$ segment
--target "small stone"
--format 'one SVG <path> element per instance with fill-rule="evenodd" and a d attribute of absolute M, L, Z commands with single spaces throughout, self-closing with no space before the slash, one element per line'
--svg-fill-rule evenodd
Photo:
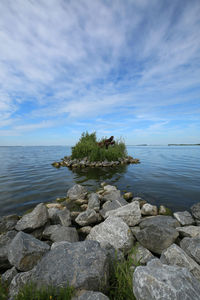
<path fill-rule="evenodd" d="M 131 192 L 126 192 L 123 196 L 125 200 L 129 201 L 130 200 L 133 198 L 133 193 Z"/>
<path fill-rule="evenodd" d="M 145 203 L 146 205 L 147 201 L 139 197 L 134 197 L 131 201 L 131 202 L 138 201 L 140 205 L 140 208 L 142 208 Z"/>
<path fill-rule="evenodd" d="M 79 214 L 77 218 L 76 217 L 75 222 L 81 226 L 85 226 L 96 223 L 99 221 L 99 213 L 98 215 L 94 209 L 87 209 L 87 210 Z"/>
<path fill-rule="evenodd" d="M 59 228 L 62 226 L 59 224 L 55 225 L 52 225 L 46 226 L 42 234 L 43 238 L 46 239 L 50 239 L 50 238 L 52 234 L 53 233 Z"/>
<path fill-rule="evenodd" d="M 61 210 L 65 208 L 62 204 L 58 203 L 50 203 L 46 204 L 46 207 L 49 208 L 54 208 L 61 209 Z"/>
<path fill-rule="evenodd" d="M 86 188 L 78 184 L 75 185 L 71 188 L 68 190 L 67 195 L 67 196 L 70 200 L 85 199 L 86 194 L 87 196 L 87 192 Z"/>
<path fill-rule="evenodd" d="M 88 202 L 88 200 L 86 199 L 77 199 L 76 201 L 75 199 L 75 202 L 77 205 L 81 205 L 89 203 Z"/>
<path fill-rule="evenodd" d="M 157 214 L 157 206 L 155 206 L 147 203 L 143 205 L 141 211 L 142 215 L 149 216 L 156 216 Z"/>
<path fill-rule="evenodd" d="M 93 209 L 97 212 L 99 212 L 100 208 L 100 203 L 98 194 L 94 193 L 91 193 L 88 198 L 88 209 Z"/>
<path fill-rule="evenodd" d="M 82 204 L 80 207 L 82 211 L 83 211 L 87 210 L 88 206 L 87 204 Z"/>
<path fill-rule="evenodd" d="M 110 185 L 106 185 L 103 187 L 105 192 L 116 191 L 117 191 L 117 188 L 114 186 Z"/>
<path fill-rule="evenodd" d="M 191 225 L 195 223 L 195 222 L 192 216 L 188 211 L 183 211 L 185 212 L 177 212 L 172 215 L 178 220 L 178 221 L 182 226 Z"/>
<path fill-rule="evenodd" d="M 78 232 L 81 233 L 88 235 L 90 232 L 92 228 L 91 226 L 83 226 L 85 227 L 81 227 Z"/>

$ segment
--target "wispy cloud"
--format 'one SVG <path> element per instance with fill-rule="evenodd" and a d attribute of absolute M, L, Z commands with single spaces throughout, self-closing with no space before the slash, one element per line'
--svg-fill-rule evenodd
<path fill-rule="evenodd" d="M 73 129 L 79 132 L 86 130 L 96 130 L 102 133 L 119 132 L 119 135 L 133 132 L 132 136 L 128 134 L 129 144 L 133 140 L 134 132 L 145 131 L 153 133 L 161 126 L 163 130 L 173 130 L 173 126 L 178 122 L 192 121 L 198 119 L 200 87 L 200 35 L 200 4 L 198 0 L 187 1 L 183 0 L 166 1 L 128 0 L 99 1 L 85 0 L 72 1 L 58 0 L 45 1 L 15 0 L 0 1 L 0 124 L 2 136 L 19 134 L 23 142 L 27 132 L 46 128 L 47 132 L 55 127 L 60 131 L 64 125 L 69 131 Z"/>

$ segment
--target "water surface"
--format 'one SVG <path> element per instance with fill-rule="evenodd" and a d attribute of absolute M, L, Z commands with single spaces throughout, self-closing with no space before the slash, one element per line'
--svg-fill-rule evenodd
<path fill-rule="evenodd" d="M 13 213 L 22 213 L 40 202 L 47 202 L 66 195 L 67 190 L 75 183 L 80 183 L 87 187 L 89 191 L 95 191 L 99 186 L 101 181 L 106 181 L 117 186 L 120 190 L 132 191 L 137 196 L 142 196 L 151 203 L 158 205 L 163 204 L 169 207 L 174 211 L 181 211 L 187 209 L 193 204 L 200 201 L 200 146 L 128 146 L 128 154 L 140 159 L 141 163 L 136 165 L 130 165 L 113 168 L 82 170 L 71 171 L 67 168 L 56 169 L 51 166 L 52 161 L 58 161 L 66 155 L 69 155 L 71 151 L 70 147 L 58 146 L 43 147 L 0 147 L 0 215 L 5 215 Z"/>

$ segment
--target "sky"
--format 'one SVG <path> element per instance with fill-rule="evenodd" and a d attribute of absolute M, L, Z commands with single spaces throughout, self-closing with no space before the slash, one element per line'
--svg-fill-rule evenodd
<path fill-rule="evenodd" d="M 128 145 L 145 144 L 192 143 L 200 143 L 200 0 L 65 0 L 0 0 L 0 146 L 9 145 L 74 145 L 83 131 L 96 132 L 98 138 L 113 135 L 116 139 L 123 138 Z"/>

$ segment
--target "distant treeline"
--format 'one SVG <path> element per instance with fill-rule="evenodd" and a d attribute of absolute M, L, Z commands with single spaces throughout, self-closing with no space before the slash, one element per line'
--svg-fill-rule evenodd
<path fill-rule="evenodd" d="M 168 146 L 200 146 L 200 144 L 168 144 Z"/>

